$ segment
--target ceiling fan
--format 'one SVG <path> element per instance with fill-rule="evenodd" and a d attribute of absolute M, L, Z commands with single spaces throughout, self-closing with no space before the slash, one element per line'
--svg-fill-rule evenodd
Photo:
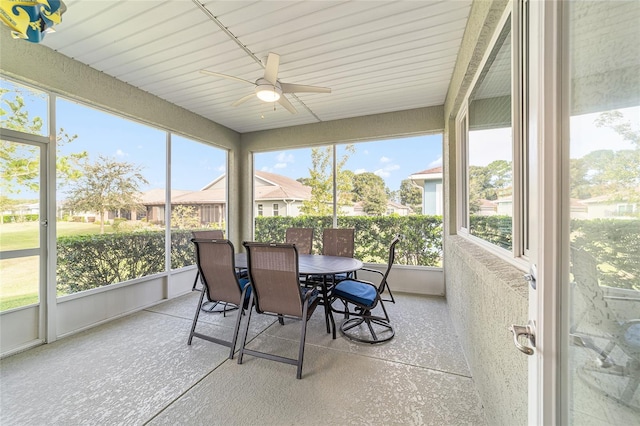
<path fill-rule="evenodd" d="M 286 109 L 293 114 L 297 113 L 296 109 L 284 95 L 287 93 L 299 93 L 303 92 L 312 93 L 330 93 L 332 89 L 323 87 L 286 83 L 280 81 L 277 77 L 279 68 L 280 56 L 274 53 L 269 53 L 267 58 L 264 75 L 263 77 L 258 79 L 254 82 L 233 76 L 205 70 L 200 70 L 201 73 L 224 78 L 250 84 L 255 86 L 254 92 L 243 97 L 233 103 L 232 106 L 237 106 L 252 98 L 254 95 L 264 102 L 278 102 Z"/>

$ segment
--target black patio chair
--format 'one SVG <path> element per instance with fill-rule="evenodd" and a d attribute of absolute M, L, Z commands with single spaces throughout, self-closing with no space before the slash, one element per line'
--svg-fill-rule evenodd
<path fill-rule="evenodd" d="M 313 246 L 313 240 L 314 228 L 287 228 L 285 236 L 285 242 L 291 244 L 295 244 L 298 252 L 298 254 L 311 254 Z"/>
<path fill-rule="evenodd" d="M 241 318 L 244 311 L 248 306 L 250 288 L 248 284 L 248 279 L 244 278 L 240 279 L 236 273 L 235 262 L 235 252 L 233 244 L 227 240 L 191 239 L 196 248 L 196 257 L 200 280 L 203 286 L 189 336 L 188 345 L 191 345 L 194 336 L 211 342 L 230 347 L 229 359 L 233 359 Z M 196 332 L 196 328 L 203 300 L 206 295 L 208 301 L 212 303 L 224 303 L 231 304 L 240 310 L 237 315 L 232 338 L 230 341 Z"/>
<path fill-rule="evenodd" d="M 242 364 L 244 353 L 273 361 L 297 365 L 297 378 L 301 379 L 307 324 L 319 301 L 318 292 L 316 288 L 308 289 L 300 286 L 299 277 L 298 252 L 294 244 L 245 242 L 251 290 L 249 306 L 254 306 L 256 313 L 277 316 L 280 322 L 285 318 L 291 318 L 301 320 L 301 328 L 298 355 L 297 359 L 285 357 L 246 348 L 246 342 L 252 309 L 249 310 L 244 337 L 241 341 L 237 363 Z"/>
<path fill-rule="evenodd" d="M 331 301 L 331 309 L 335 312 L 346 316 L 339 329 L 345 337 L 355 341 L 373 344 L 381 343 L 391 340 L 395 334 L 381 296 L 387 286 L 387 279 L 395 259 L 395 246 L 400 240 L 399 236 L 395 236 L 392 241 L 389 248 L 389 255 L 387 267 L 384 273 L 378 272 L 381 276 L 381 281 L 377 286 L 370 282 L 354 279 L 346 279 L 337 283 L 333 289 Z M 345 309 L 340 310 L 333 305 L 336 300 L 342 300 Z M 378 306 L 382 309 L 383 316 L 376 315 L 372 312 Z"/>
<path fill-rule="evenodd" d="M 584 307 L 570 328 L 570 344 L 591 350 L 596 357 L 577 367 L 576 374 L 587 386 L 603 395 L 640 413 L 640 398 L 633 398 L 640 385 L 640 315 L 632 319 L 619 318 L 609 305 L 614 298 L 618 303 L 634 303 L 638 308 L 630 311 L 640 314 L 640 297 L 619 297 L 613 298 L 606 296 L 602 288 L 599 284 L 597 263 L 594 257 L 586 251 L 571 247 L 572 272 L 574 277 L 573 289 L 582 296 Z"/>

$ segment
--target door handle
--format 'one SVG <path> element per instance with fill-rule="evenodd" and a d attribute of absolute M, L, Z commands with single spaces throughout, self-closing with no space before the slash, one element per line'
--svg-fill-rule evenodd
<path fill-rule="evenodd" d="M 535 324 L 531 319 L 526 326 L 512 325 L 509 328 L 509 329 L 513 335 L 514 344 L 518 350 L 529 356 L 534 354 L 535 342 Z M 519 336 L 525 336 L 530 342 L 532 347 L 526 346 L 519 342 Z"/>

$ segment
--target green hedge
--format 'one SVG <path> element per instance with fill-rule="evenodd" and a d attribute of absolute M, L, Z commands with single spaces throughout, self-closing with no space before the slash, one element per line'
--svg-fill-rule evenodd
<path fill-rule="evenodd" d="M 398 234 L 402 236 L 402 241 L 396 246 L 396 263 L 406 265 L 441 266 L 442 262 L 442 216 L 414 215 L 410 216 L 390 216 L 378 217 L 354 216 L 338 217 L 338 224 L 339 228 L 355 228 L 355 257 L 365 262 L 386 264 L 388 256 L 388 248 L 393 237 Z M 257 217 L 255 223 L 255 240 L 260 241 L 284 241 L 286 229 L 290 227 L 314 228 L 314 253 L 322 253 L 322 229 L 332 227 L 332 218 L 321 216 L 299 216 L 297 217 Z"/>
<path fill-rule="evenodd" d="M 165 272 L 165 232 L 157 231 L 70 236 L 57 238 L 57 290 L 59 295 L 74 293 L 158 273 Z M 195 264 L 194 249 L 190 242 L 191 230 L 172 230 L 171 263 L 173 269 Z"/>
<path fill-rule="evenodd" d="M 470 215 L 470 234 L 508 250 L 512 250 L 512 220 L 511 216 L 501 215 L 483 216 L 475 215 Z"/>
<path fill-rule="evenodd" d="M 30 222 L 34 222 L 39 220 L 39 214 L 7 214 L 2 216 L 2 223 L 15 223 Z"/>
<path fill-rule="evenodd" d="M 163 272 L 165 263 L 164 246 L 164 230 L 60 237 L 57 242 L 57 290 L 60 295 L 73 293 Z M 396 260 L 397 264 L 440 266 L 442 254 L 442 218 L 438 216 L 418 216 L 390 217 L 347 217 L 338 219 L 340 227 L 356 229 L 356 245 L 355 256 L 365 262 L 376 263 L 387 263 L 388 246 L 394 235 L 399 234 L 404 237 L 397 247 Z M 314 252 L 321 253 L 321 237 L 323 228 L 331 227 L 331 217 L 304 216 L 295 218 L 287 217 L 261 217 L 256 219 L 256 241 L 284 241 L 285 231 L 287 227 L 313 227 L 315 231 Z M 194 248 L 190 240 L 192 230 L 172 230 L 171 267 L 175 269 L 195 264 Z"/>
<path fill-rule="evenodd" d="M 137 232 L 59 237 L 57 243 L 57 288 L 59 294 L 68 294 L 129 280 L 165 271 L 164 231 Z M 442 266 L 442 216 L 413 215 L 407 216 L 366 217 L 362 216 L 340 217 L 338 223 L 340 228 L 355 228 L 355 256 L 365 262 L 386 264 L 389 244 L 394 235 L 400 234 L 403 240 L 397 245 L 396 264 L 409 265 Z M 640 289 L 640 220 L 571 220 L 572 245 L 583 248 L 595 256 L 602 272 L 602 284 L 614 287 Z M 257 217 L 255 224 L 256 241 L 284 241 L 287 227 L 314 227 L 314 253 L 322 253 L 322 230 L 332 226 L 332 217 L 302 216 L 298 217 Z M 511 244 L 510 218 L 506 220 L 501 216 L 473 216 L 472 221 L 476 235 L 500 245 Z M 171 267 L 175 269 L 195 264 L 194 248 L 190 240 L 192 230 L 172 230 Z"/>

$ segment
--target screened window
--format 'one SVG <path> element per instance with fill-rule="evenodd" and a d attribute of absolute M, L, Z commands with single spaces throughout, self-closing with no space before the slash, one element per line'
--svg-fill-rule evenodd
<path fill-rule="evenodd" d="M 356 257 L 370 263 L 385 263 L 388 255 L 386 241 L 390 241 L 395 234 L 403 234 L 404 242 L 398 247 L 397 262 L 402 264 L 432 266 L 440 266 L 442 249 L 442 135 L 434 135 L 291 150 L 254 154 L 255 167 L 254 190 L 256 201 L 264 195 L 283 194 L 283 201 L 273 215 L 287 219 L 255 218 L 255 239 L 261 241 L 283 241 L 286 227 L 314 227 L 316 253 L 321 251 L 321 238 L 324 227 L 356 228 Z"/>
<path fill-rule="evenodd" d="M 514 201 L 514 141 L 512 120 L 513 110 L 512 77 L 511 20 L 508 19 L 499 34 L 474 85 L 468 100 L 468 109 L 466 115 L 459 124 L 460 130 L 466 133 L 462 139 L 464 175 L 462 193 L 462 210 L 466 216 L 462 218 L 461 228 L 466 228 L 469 234 L 484 240 L 509 251 L 513 250 L 513 219 Z"/>
<path fill-rule="evenodd" d="M 165 222 L 162 212 L 166 189 L 166 132 L 64 99 L 56 99 L 57 124 L 66 130 L 67 140 L 58 142 L 58 155 L 67 161 L 57 161 L 59 179 L 56 197 L 58 201 L 57 243 L 57 291 L 60 296 L 133 279 L 165 271 Z"/>
<path fill-rule="evenodd" d="M 190 255 L 193 251 L 193 245 L 190 241 L 193 230 L 216 229 L 225 229 L 226 223 L 226 218 L 224 214 L 226 210 L 226 151 L 182 136 L 171 134 L 171 141 L 171 259 L 171 268 L 174 269 L 193 264 L 196 259 Z M 164 202 L 164 193 L 159 201 Z"/>

